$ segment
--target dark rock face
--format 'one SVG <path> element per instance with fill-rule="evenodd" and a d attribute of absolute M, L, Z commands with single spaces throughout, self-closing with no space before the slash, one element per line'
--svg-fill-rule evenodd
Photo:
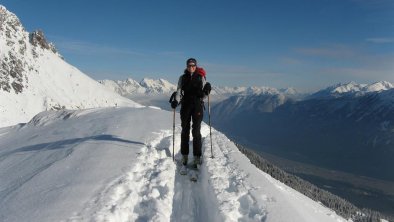
<path fill-rule="evenodd" d="M 42 50 L 49 50 L 54 53 L 58 54 L 53 44 L 48 42 L 45 37 L 43 32 L 40 30 L 35 31 L 30 34 L 26 32 L 17 16 L 7 10 L 4 6 L 0 6 L 0 38 L 6 43 L 5 47 L 0 50 L 0 89 L 7 92 L 22 93 L 27 86 L 28 80 L 28 76 L 33 74 L 33 71 L 38 72 L 35 63 L 31 58 L 36 59 L 42 54 Z M 32 50 L 27 50 L 29 48 Z"/>
<path fill-rule="evenodd" d="M 38 46 L 44 49 L 51 50 L 52 52 L 57 53 L 57 52 L 53 44 L 47 42 L 47 41 L 42 30 L 37 30 L 29 34 L 29 41 L 32 45 L 37 47 Z"/>
<path fill-rule="evenodd" d="M 0 7 L 0 30 L 2 33 L 0 37 L 1 38 L 5 39 L 6 44 L 9 48 L 9 50 L 4 51 L 0 58 L 1 58 L 0 65 L 0 90 L 4 91 L 9 92 L 21 93 L 25 87 L 25 83 L 27 83 L 27 77 L 26 72 L 27 62 L 24 61 L 24 57 L 26 54 L 26 38 L 24 34 L 25 30 L 17 17 L 13 14 L 7 11 L 4 7 Z"/>
<path fill-rule="evenodd" d="M 9 92 L 13 89 L 15 93 L 20 93 L 24 90 L 24 86 L 25 79 L 27 83 L 27 77 L 22 74 L 25 72 L 24 65 L 21 59 L 16 58 L 10 51 L 7 57 L 1 62 L 0 71 L 0 89 Z"/>

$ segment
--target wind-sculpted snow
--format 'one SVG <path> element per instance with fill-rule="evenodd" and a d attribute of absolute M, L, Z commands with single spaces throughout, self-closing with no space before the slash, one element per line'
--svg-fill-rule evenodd
<path fill-rule="evenodd" d="M 215 158 L 211 158 L 209 127 L 203 123 L 202 130 L 204 156 L 197 183 L 191 182 L 188 177 L 178 174 L 178 164 L 172 161 L 172 112 L 149 108 L 103 108 L 73 111 L 54 111 L 41 113 L 28 123 L 0 129 L 0 221 L 41 221 L 202 221 L 345 221 L 335 213 L 275 180 L 252 165 L 249 161 L 226 136 L 212 129 L 213 154 Z M 177 114 L 175 136 L 175 157 L 179 160 L 180 130 L 179 116 Z"/>
<path fill-rule="evenodd" d="M 133 167 L 128 168 L 124 175 L 115 180 L 94 199 L 90 202 L 81 215 L 70 220 L 117 221 L 168 221 L 171 215 L 172 203 L 172 198 L 174 190 L 174 180 L 175 168 L 169 154 L 168 150 L 172 136 L 169 130 L 154 134 L 158 137 L 153 138 L 138 154 Z"/>

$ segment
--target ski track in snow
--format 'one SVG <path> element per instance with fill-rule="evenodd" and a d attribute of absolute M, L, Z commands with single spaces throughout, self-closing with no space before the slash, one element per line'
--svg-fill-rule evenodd
<path fill-rule="evenodd" d="M 264 207 L 259 205 L 249 191 L 255 189 L 247 183 L 245 179 L 247 175 L 241 171 L 233 164 L 234 162 L 229 155 L 231 150 L 227 149 L 226 144 L 229 140 L 214 130 L 212 136 L 214 159 L 210 158 L 211 154 L 209 149 L 210 147 L 210 139 L 205 139 L 203 145 L 205 147 L 206 165 L 208 173 L 207 177 L 217 199 L 220 213 L 225 216 L 224 221 L 264 221 L 266 216 L 266 211 Z M 210 129 L 205 129 L 207 135 Z"/>
<path fill-rule="evenodd" d="M 71 218 L 67 221 L 149 221 L 169 221 L 172 204 L 174 181 L 175 167 L 169 155 L 169 147 L 172 146 L 172 131 L 163 131 L 155 138 L 147 143 L 148 145 L 142 149 L 138 156 L 137 161 L 127 173 L 113 182 L 95 199 L 89 203 L 87 208 L 79 215 Z"/>
<path fill-rule="evenodd" d="M 125 174 L 112 182 L 94 199 L 89 202 L 81 213 L 68 219 L 68 221 L 200 221 L 264 221 L 266 214 L 264 207 L 260 206 L 250 193 L 251 188 L 244 179 L 246 175 L 234 166 L 228 155 L 230 151 L 226 149 L 226 138 L 213 131 L 213 146 L 215 158 L 211 160 L 209 129 L 207 125 L 203 124 L 202 129 L 204 160 L 199 172 L 199 177 L 197 182 L 190 181 L 189 175 L 180 175 L 178 162 L 181 157 L 179 149 L 175 151 L 176 162 L 172 162 L 172 130 L 161 131 L 158 136 L 148 141 L 139 154 L 136 162 L 130 168 L 125 170 Z M 176 130 L 176 137 L 175 146 L 180 147 L 180 126 Z M 189 162 L 194 158 L 190 155 Z M 192 153 L 192 145 L 189 152 Z"/>
<path fill-rule="evenodd" d="M 178 152 L 177 159 L 177 166 L 175 180 L 175 192 L 173 200 L 173 210 L 171 218 L 171 221 L 223 221 L 218 214 L 217 210 L 217 204 L 213 201 L 214 197 L 212 191 L 210 190 L 206 180 L 205 175 L 206 170 L 203 163 L 199 170 L 197 183 L 190 180 L 190 170 L 187 175 L 180 175 L 179 170 L 181 166 L 180 160 L 182 155 Z M 192 143 L 190 143 L 190 153 L 192 153 Z M 193 160 L 192 156 L 189 156 L 189 162 Z"/>

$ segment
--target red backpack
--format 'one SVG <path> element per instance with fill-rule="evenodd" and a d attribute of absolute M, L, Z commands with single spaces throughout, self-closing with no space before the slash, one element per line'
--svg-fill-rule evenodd
<path fill-rule="evenodd" d="M 200 76 L 204 77 L 205 80 L 206 78 L 206 72 L 202 67 L 198 67 L 197 66 L 196 71 Z"/>

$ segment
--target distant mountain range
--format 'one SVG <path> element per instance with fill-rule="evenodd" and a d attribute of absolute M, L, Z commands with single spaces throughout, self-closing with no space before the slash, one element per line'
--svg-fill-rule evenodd
<path fill-rule="evenodd" d="M 177 85 L 170 82 L 164 79 L 158 79 L 144 78 L 139 82 L 131 78 L 127 78 L 126 80 L 98 80 L 98 82 L 102 84 L 107 88 L 124 96 L 143 94 L 153 95 L 166 94 L 176 91 Z M 278 89 L 269 87 L 258 87 L 254 86 L 250 87 L 223 87 L 212 85 L 213 88 L 211 94 L 221 96 L 243 95 L 270 94 L 277 94 L 282 93 L 289 96 L 296 96 L 300 95 L 295 88 Z"/>
<path fill-rule="evenodd" d="M 391 214 L 394 210 L 394 190 L 390 186 L 394 181 L 394 149 L 394 85 L 386 81 L 367 85 L 353 82 L 332 86 L 302 98 L 295 99 L 282 93 L 269 93 L 254 95 L 234 95 L 220 102 L 211 108 L 212 122 L 214 127 L 226 133 L 232 139 L 257 151 L 266 153 L 295 162 L 314 166 L 333 172 L 344 172 L 357 178 L 362 178 L 363 184 L 357 183 L 352 183 L 350 177 L 339 179 L 335 176 L 328 178 L 323 174 L 309 174 L 304 170 L 302 177 L 314 183 L 318 183 L 338 195 L 352 199 L 359 206 L 376 209 Z"/>
<path fill-rule="evenodd" d="M 325 98 L 331 98 L 349 96 L 360 96 L 365 95 L 369 93 L 380 93 L 378 92 L 389 90 L 394 88 L 394 86 L 392 83 L 385 81 L 380 81 L 382 82 L 378 82 L 371 84 L 358 84 L 354 82 L 352 82 L 345 84 L 338 84 L 319 91 L 307 97 L 307 99 L 311 99 L 316 98 L 320 99 Z"/>
<path fill-rule="evenodd" d="M 99 80 L 98 82 L 102 84 L 107 88 L 124 96 L 127 96 L 135 94 L 161 94 L 170 93 L 176 90 L 176 86 L 168 81 L 163 79 L 153 80 L 155 79 L 145 78 L 139 82 L 136 81 L 131 78 L 129 78 L 123 81 L 119 80 Z"/>
<path fill-rule="evenodd" d="M 382 81 L 371 84 L 360 84 L 353 82 L 331 86 L 312 94 L 302 94 L 293 88 L 281 89 L 266 87 L 213 87 L 211 98 L 219 97 L 222 99 L 212 106 L 212 118 L 214 126 L 247 145 L 260 148 L 265 151 L 292 159 L 330 168 L 382 179 L 394 180 L 394 172 L 386 170 L 388 166 L 392 167 L 391 160 L 394 156 L 394 85 L 386 81 Z M 124 81 L 99 81 L 103 84 L 124 96 L 139 94 L 164 94 L 168 95 L 175 90 L 176 86 L 163 79 L 156 80 L 144 79 L 139 83 L 131 79 Z M 167 105 L 165 100 L 161 105 Z"/>
<path fill-rule="evenodd" d="M 36 31 L 29 33 L 25 30 L 17 16 L 7 10 L 4 6 L 0 6 L 0 109 L 0 127 L 12 125 L 22 122 L 27 122 L 35 115 L 40 112 L 45 110 L 64 109 L 78 109 L 95 107 L 114 106 L 134 106 L 139 105 L 134 102 L 119 95 L 107 89 L 71 65 L 67 63 L 57 51 L 52 43 L 47 43 L 43 31 Z"/>
<path fill-rule="evenodd" d="M 257 146 L 266 151 L 302 161 L 326 166 L 335 169 L 345 170 L 362 175 L 394 180 L 394 173 L 381 167 L 394 166 L 391 161 L 394 157 L 394 86 L 388 82 L 379 82 L 369 85 L 352 83 L 341 84 L 324 89 L 297 101 L 283 93 L 272 92 L 254 95 L 235 95 L 215 105 L 212 109 L 213 118 L 217 127 L 233 136 L 245 141 L 250 145 Z"/>

